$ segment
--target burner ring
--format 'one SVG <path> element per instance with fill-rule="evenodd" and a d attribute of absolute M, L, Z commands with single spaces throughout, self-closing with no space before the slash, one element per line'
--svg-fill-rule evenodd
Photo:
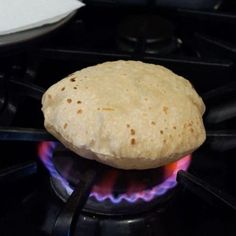
<path fill-rule="evenodd" d="M 172 197 L 176 191 L 178 189 L 174 188 L 168 191 L 168 193 L 159 198 L 156 198 L 150 202 L 147 203 L 147 202 L 140 200 L 131 205 L 130 203 L 124 200 L 119 204 L 111 204 L 111 202 L 107 199 L 101 202 L 97 201 L 95 197 L 91 196 L 88 199 L 83 209 L 83 212 L 85 212 L 98 215 L 106 215 L 110 216 L 119 215 L 133 215 L 139 213 L 143 213 L 148 211 L 154 207 L 159 207 L 159 209 L 164 209 L 167 204 L 169 204 Z M 70 195 L 66 190 L 63 185 L 61 181 L 56 178 L 51 176 L 50 179 L 50 183 L 52 187 L 53 191 L 56 195 L 61 201 L 66 202 Z"/>
<path fill-rule="evenodd" d="M 179 46 L 177 38 L 174 34 L 174 28 L 173 24 L 169 21 L 159 16 L 150 14 L 151 15 L 130 15 L 125 18 L 118 26 L 117 33 L 117 46 L 122 50 L 131 53 L 139 53 L 156 54 L 163 55 L 168 54 L 176 50 Z"/>
<path fill-rule="evenodd" d="M 103 177 L 101 179 L 113 179 L 108 185 L 108 187 L 112 186 L 112 188 L 106 188 L 107 185 L 101 184 L 100 178 L 95 184 L 84 208 L 82 211 L 104 215 L 129 215 L 147 211 L 154 206 L 162 207 L 168 202 L 175 191 L 177 170 L 182 169 L 186 170 L 190 162 L 190 156 L 187 157 L 183 158 L 175 163 L 169 165 L 169 167 L 164 167 L 150 170 L 140 171 L 124 171 L 105 166 Z M 85 158 L 81 158 L 66 149 L 61 145 L 57 145 L 52 142 L 42 142 L 39 147 L 39 156 L 51 174 L 51 185 L 54 192 L 61 200 L 65 202 L 73 191 L 73 186 L 78 186 L 80 175 L 90 165 L 86 166 L 88 162 L 84 162 Z M 131 188 L 117 188 L 118 185 L 113 189 L 114 182 L 114 176 L 118 183 L 120 182 L 120 178 L 116 179 L 116 174 L 112 176 L 110 173 L 117 173 L 129 182 L 125 181 L 126 186 L 136 180 L 140 183 L 144 183 L 144 186 L 131 185 Z M 151 186 L 146 184 L 152 182 Z M 93 161 L 89 161 L 93 163 L 99 164 Z M 137 178 L 141 176 L 141 182 L 139 178 Z"/>

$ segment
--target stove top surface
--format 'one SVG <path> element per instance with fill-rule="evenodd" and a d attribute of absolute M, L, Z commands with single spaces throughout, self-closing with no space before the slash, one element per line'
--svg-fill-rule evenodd
<path fill-rule="evenodd" d="M 235 210 L 220 204 L 213 198 L 196 194 L 189 188 L 179 184 L 167 204 L 154 206 L 149 211 L 130 215 L 109 216 L 83 211 L 75 227 L 75 235 L 79 234 L 84 235 L 110 235 L 111 233 L 115 235 L 210 235 L 234 235 L 236 230 L 234 222 L 235 220 Z M 0 228 L 1 235 L 15 235 L 17 232 L 25 235 L 51 235 L 56 218 L 60 211 L 64 203 L 57 197 L 50 184 L 49 177 L 40 163 L 36 166 L 28 164 L 24 166 L 24 171 L 28 173 L 20 176 L 18 171 L 18 181 L 15 177 L 10 180 L 8 172 L 8 180 L 0 184 L 6 189 L 2 192 L 1 199 L 1 207 Z M 234 155 L 230 153 L 218 155 L 203 146 L 193 154 L 193 160 L 188 173 L 195 174 L 209 184 L 236 198 L 236 189 L 231 187 L 234 185 L 235 173 L 233 169 Z"/>

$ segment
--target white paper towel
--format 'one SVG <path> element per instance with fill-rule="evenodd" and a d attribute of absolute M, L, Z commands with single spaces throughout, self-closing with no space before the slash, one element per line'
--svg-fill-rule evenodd
<path fill-rule="evenodd" d="M 42 26 L 42 25 L 54 23 L 62 19 L 68 15 L 72 12 L 85 5 L 83 3 L 77 0 L 0 0 L 0 35 L 4 35 L 21 31 Z"/>

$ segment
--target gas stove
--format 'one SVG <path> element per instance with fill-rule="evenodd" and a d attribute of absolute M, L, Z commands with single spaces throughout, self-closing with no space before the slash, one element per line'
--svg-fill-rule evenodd
<path fill-rule="evenodd" d="M 1 152 L 0 167 L 0 183 L 2 190 L 0 198 L 0 235 L 76 235 L 169 235 L 235 235 L 236 203 L 235 171 L 236 137 L 236 101 L 235 62 L 236 58 L 234 29 L 236 24 L 236 4 L 232 1 L 225 1 L 215 10 L 204 10 L 157 7 L 120 6 L 89 4 L 80 10 L 65 25 L 45 37 L 18 45 L 17 43 L 3 50 L 0 56 L 0 141 Z M 160 64 L 189 79 L 193 85 L 203 98 L 207 108 L 204 118 L 204 122 L 207 132 L 207 141 L 190 156 L 183 157 L 180 161 L 160 168 L 147 171 L 124 171 L 102 166 L 93 188 L 89 190 L 86 182 L 92 181 L 91 174 L 80 178 L 88 163 L 82 162 L 44 130 L 41 110 L 41 98 L 43 93 L 49 86 L 71 73 L 82 68 L 102 62 L 119 59 L 128 60 L 139 60 L 156 64 Z M 79 195 L 82 204 L 79 212 L 76 206 L 76 186 L 84 183 L 84 188 L 87 192 L 87 197 Z M 73 165 L 67 160 L 73 160 Z"/>

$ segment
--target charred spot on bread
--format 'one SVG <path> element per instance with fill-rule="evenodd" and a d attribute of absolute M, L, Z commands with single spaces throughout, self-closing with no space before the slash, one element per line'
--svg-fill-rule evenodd
<path fill-rule="evenodd" d="M 135 135 L 135 130 L 133 129 L 131 129 L 130 132 L 131 135 Z"/>
<path fill-rule="evenodd" d="M 137 139 L 133 138 L 130 140 L 131 145 L 135 145 L 136 144 L 136 140 Z"/>

